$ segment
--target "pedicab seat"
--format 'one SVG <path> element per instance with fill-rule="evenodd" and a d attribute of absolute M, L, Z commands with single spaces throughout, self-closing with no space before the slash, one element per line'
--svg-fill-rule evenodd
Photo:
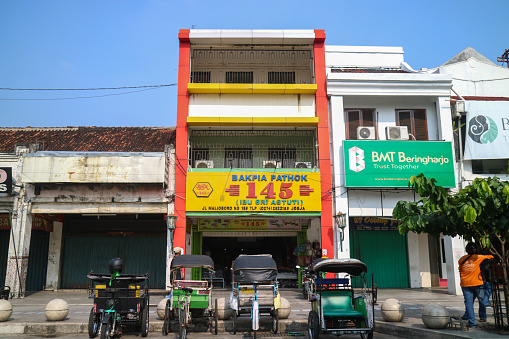
<path fill-rule="evenodd" d="M 355 309 L 354 309 L 352 301 L 353 290 L 347 289 L 343 290 L 334 290 L 322 291 L 321 296 L 321 302 L 323 309 L 323 316 L 326 317 L 355 318 L 365 319 L 365 315 L 361 312 Z"/>

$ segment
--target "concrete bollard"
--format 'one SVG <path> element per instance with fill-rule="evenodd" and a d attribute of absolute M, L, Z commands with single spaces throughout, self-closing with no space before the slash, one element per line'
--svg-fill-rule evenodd
<path fill-rule="evenodd" d="M 404 318 L 405 312 L 404 307 L 400 304 L 399 300 L 393 298 L 389 298 L 382 303 L 381 310 L 381 314 L 384 320 L 388 322 L 400 322 Z"/>
<path fill-rule="evenodd" d="M 164 298 L 158 303 L 157 308 L 157 314 L 159 319 L 164 320 L 165 310 L 168 298 Z"/>
<path fill-rule="evenodd" d="M 423 308 L 422 315 L 422 320 L 425 325 L 429 328 L 436 329 L 440 329 L 444 328 L 449 324 L 450 320 L 450 316 L 448 310 L 444 306 L 434 302 L 428 304 Z"/>
<path fill-rule="evenodd" d="M 226 320 L 232 317 L 234 312 L 234 310 L 230 308 L 229 302 L 228 298 L 218 298 L 217 301 L 217 307 L 218 319 L 222 320 Z"/>
<path fill-rule="evenodd" d="M 287 319 L 289 316 L 291 312 L 291 307 L 290 303 L 287 299 L 283 298 L 281 298 L 281 305 L 279 309 L 278 310 L 278 315 L 279 319 Z"/>
<path fill-rule="evenodd" d="M 62 299 L 52 299 L 47 305 L 45 311 L 45 315 L 48 321 L 60 321 L 65 320 L 69 312 L 69 307 L 66 301 Z"/>
<path fill-rule="evenodd" d="M 9 320 L 10 316 L 12 315 L 13 309 L 12 304 L 7 300 L 0 299 L 0 322 L 6 321 Z"/>

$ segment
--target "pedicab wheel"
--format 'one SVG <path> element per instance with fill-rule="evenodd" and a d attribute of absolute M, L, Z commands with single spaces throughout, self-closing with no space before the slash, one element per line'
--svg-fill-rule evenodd
<path fill-rule="evenodd" d="M 95 338 L 97 335 L 99 331 L 100 323 L 100 317 L 94 313 L 93 307 L 90 312 L 89 320 L 88 325 L 88 333 L 90 338 Z"/>
<path fill-rule="evenodd" d="M 217 335 L 218 333 L 218 302 L 216 298 L 215 301 L 214 318 L 214 334 Z"/>
<path fill-rule="evenodd" d="M 148 302 L 147 305 L 145 307 L 142 312 L 141 319 L 141 336 L 143 337 L 147 337 L 149 329 L 149 317 L 148 306 L 149 308 Z"/>
<path fill-rule="evenodd" d="M 111 317 L 105 325 L 103 322 L 101 329 L 101 339 L 105 339 L 108 338 L 111 331 L 112 325 L 112 321 Z"/>
<path fill-rule="evenodd" d="M 308 319 L 308 330 L 309 338 L 312 339 L 319 339 L 320 330 L 319 325 L 319 320 L 316 311 L 312 310 L 309 314 Z"/>
<path fill-rule="evenodd" d="M 361 333 L 361 338 L 364 339 L 372 339 L 373 337 L 373 330 L 370 331 L 366 333 L 366 332 Z"/>
<path fill-rule="evenodd" d="M 164 320 L 162 330 L 162 334 L 166 336 L 169 333 L 170 323 L 172 313 L 170 310 L 170 300 L 167 300 L 167 302 L 165 308 Z"/>
<path fill-rule="evenodd" d="M 273 310 L 272 319 L 272 330 L 274 334 L 277 334 L 278 330 L 278 310 L 276 309 Z"/>
<path fill-rule="evenodd" d="M 184 309 L 180 309 L 179 314 L 179 338 L 181 339 L 185 339 L 187 335 L 187 330 L 185 322 L 185 319 L 186 315 Z"/>
<path fill-rule="evenodd" d="M 233 316 L 233 334 L 236 334 L 237 320 L 237 312 L 235 309 Z"/>

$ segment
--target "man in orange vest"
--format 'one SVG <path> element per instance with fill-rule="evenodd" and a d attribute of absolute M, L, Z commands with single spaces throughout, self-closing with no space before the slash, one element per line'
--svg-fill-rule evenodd
<path fill-rule="evenodd" d="M 459 266 L 460 279 L 460 283 L 464 297 L 464 301 L 466 310 L 461 319 L 468 320 L 468 327 L 475 327 L 474 299 L 479 298 L 479 314 L 480 322 L 486 322 L 487 315 L 486 311 L 486 307 L 480 298 L 480 293 L 483 282 L 480 267 L 481 262 L 486 259 L 493 259 L 493 255 L 483 255 L 477 254 L 477 249 L 475 243 L 467 243 L 466 250 L 467 254 L 460 258 L 458 262 Z"/>

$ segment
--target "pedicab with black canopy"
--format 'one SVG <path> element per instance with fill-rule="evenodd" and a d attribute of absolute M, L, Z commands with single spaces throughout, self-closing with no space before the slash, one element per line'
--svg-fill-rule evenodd
<path fill-rule="evenodd" d="M 260 313 L 268 313 L 272 318 L 272 331 L 277 334 L 278 328 L 278 308 L 280 307 L 281 299 L 278 289 L 277 274 L 277 266 L 271 255 L 267 254 L 260 255 L 241 255 L 234 261 L 232 269 L 233 271 L 232 292 L 230 296 L 230 307 L 234 310 L 233 319 L 233 334 L 236 334 L 237 326 L 237 317 L 243 314 L 251 314 L 251 325 L 255 339 L 256 337 L 256 332 L 259 328 Z"/>
<path fill-rule="evenodd" d="M 139 275 L 121 274 L 123 267 L 123 260 L 119 258 L 115 258 L 109 261 L 109 268 L 110 274 L 106 274 L 90 272 L 87 276 L 90 281 L 89 290 L 89 297 L 94 299 L 94 303 L 89 316 L 88 328 L 89 338 L 95 338 L 98 334 L 100 330 L 101 339 L 116 337 L 120 337 L 123 331 L 130 327 L 140 331 L 142 337 L 148 336 L 149 322 L 149 274 Z"/>
<path fill-rule="evenodd" d="M 217 334 L 218 323 L 217 304 L 217 298 L 213 307 L 212 305 L 212 278 L 214 270 L 214 262 L 209 256 L 203 255 L 181 255 L 173 258 L 170 269 L 172 278 L 175 272 L 186 268 L 198 268 L 210 272 L 207 279 L 203 278 L 200 280 L 188 280 L 178 279 L 172 280 L 170 287 L 170 293 L 167 298 L 162 334 L 167 335 L 170 330 L 170 321 L 174 318 L 179 319 L 179 339 L 185 339 L 190 325 L 194 319 L 203 318 L 209 318 L 209 323 L 214 322 L 214 334 Z"/>
<path fill-rule="evenodd" d="M 314 276 L 311 301 L 312 307 L 308 317 L 308 330 L 310 339 L 318 339 L 321 332 L 337 335 L 350 334 L 359 334 L 364 339 L 373 337 L 374 323 L 374 299 L 375 295 L 374 282 L 368 290 L 366 277 L 367 266 L 358 259 L 331 259 L 321 258 L 312 262 L 308 269 Z M 361 293 L 355 293 L 351 283 L 351 277 L 361 277 L 363 286 Z M 325 273 L 343 273 L 350 277 L 340 278 L 325 278 Z"/>

